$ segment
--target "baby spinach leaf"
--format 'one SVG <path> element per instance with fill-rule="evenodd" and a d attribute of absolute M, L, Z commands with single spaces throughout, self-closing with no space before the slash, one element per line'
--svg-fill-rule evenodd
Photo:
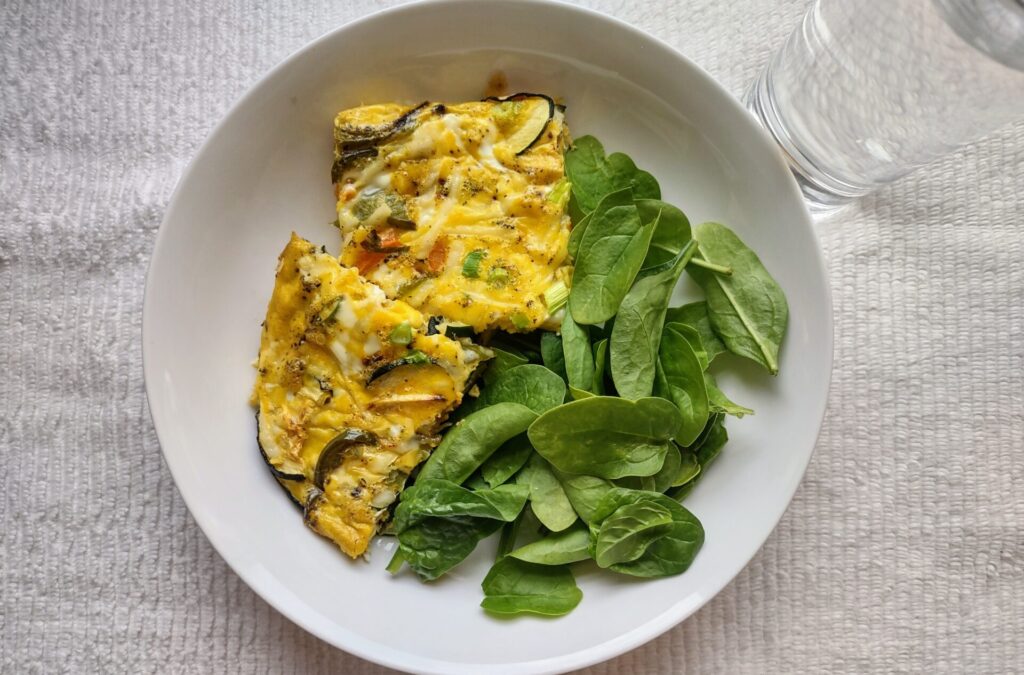
<path fill-rule="evenodd" d="M 716 413 L 725 413 L 742 419 L 743 415 L 754 414 L 754 411 L 731 401 L 718 387 L 714 377 L 709 372 L 705 372 L 704 375 L 709 404 L 709 411 Z"/>
<path fill-rule="evenodd" d="M 731 230 L 717 223 L 704 223 L 697 226 L 695 235 L 700 245 L 700 255 L 703 259 L 732 268 L 732 274 L 727 277 L 699 267 L 690 266 L 686 270 L 705 292 L 709 318 L 714 331 L 731 352 L 749 358 L 762 365 L 772 374 L 778 373 L 778 354 L 788 321 L 788 306 L 784 293 L 763 265 L 757 255 L 740 240 Z"/>
<path fill-rule="evenodd" d="M 588 391 L 593 391 L 594 371 L 594 359 L 591 349 L 588 326 L 577 324 L 573 319 L 571 311 L 566 311 L 561 328 L 563 354 L 569 386 Z"/>
<path fill-rule="evenodd" d="M 707 303 L 702 301 L 692 303 L 678 307 L 668 309 L 665 320 L 666 324 L 671 323 L 682 323 L 693 327 L 700 336 L 701 344 L 706 353 L 708 362 L 713 362 L 719 354 L 728 351 L 725 346 L 712 328 L 707 312 Z"/>
<path fill-rule="evenodd" d="M 529 428 L 529 437 L 537 452 L 564 473 L 589 475 L 612 479 L 633 475 L 652 475 L 661 468 L 672 437 L 681 425 L 678 409 L 668 401 L 657 398 L 643 398 L 633 401 L 614 397 L 596 396 L 564 404 L 541 415 Z"/>
<path fill-rule="evenodd" d="M 450 429 L 421 470 L 419 480 L 431 478 L 442 478 L 457 483 L 463 482 L 506 441 L 527 429 L 537 417 L 537 413 L 522 404 L 509 402 L 500 402 L 472 413 Z"/>
<path fill-rule="evenodd" d="M 610 361 L 612 378 L 619 395 L 625 398 L 634 399 L 652 395 L 664 319 L 669 299 L 681 273 L 694 249 L 692 245 L 673 259 L 672 263 L 660 271 L 641 278 L 632 288 L 621 303 L 610 338 Z"/>
<path fill-rule="evenodd" d="M 659 185 L 652 175 L 637 168 L 633 161 L 624 153 L 614 153 L 606 157 L 604 149 L 600 142 L 592 136 L 583 136 L 575 140 L 572 146 L 565 154 L 565 172 L 572 185 L 572 193 L 576 203 L 575 207 L 582 213 L 591 213 L 603 197 L 612 192 L 625 188 L 631 188 L 638 199 L 644 198 L 659 199 L 661 195 Z"/>
<path fill-rule="evenodd" d="M 680 474 L 682 460 L 679 448 L 674 443 L 667 452 L 665 461 L 660 470 L 653 477 L 654 483 L 653 490 L 657 492 L 662 493 L 671 487 Z"/>
<path fill-rule="evenodd" d="M 630 288 L 643 262 L 654 227 L 641 221 L 631 190 L 628 188 L 607 194 L 598 204 L 582 237 L 576 261 L 568 304 L 575 323 L 592 325 L 603 322 L 614 316 L 623 298 Z"/>
<path fill-rule="evenodd" d="M 555 467 L 554 472 L 559 479 L 574 509 L 584 522 L 590 523 L 594 512 L 601 500 L 614 486 L 611 482 L 594 476 L 569 474 L 559 471 Z"/>
<path fill-rule="evenodd" d="M 582 598 L 582 593 L 577 586 L 571 572 L 567 566 L 538 565 L 507 556 L 498 561 L 487 574 L 481 585 L 485 595 L 481 605 L 485 610 L 498 614 L 509 615 L 523 613 L 533 613 L 548 616 L 558 616 L 566 614 L 576 607 Z"/>
<path fill-rule="evenodd" d="M 524 512 L 521 512 L 517 518 L 511 522 L 505 523 L 501 529 L 496 554 L 496 561 L 507 555 L 516 548 L 516 543 L 524 518 Z"/>
<path fill-rule="evenodd" d="M 529 441 L 526 433 L 520 433 L 504 443 L 481 465 L 480 472 L 483 479 L 489 487 L 493 488 L 505 483 L 523 467 L 533 453 L 533 448 Z"/>
<path fill-rule="evenodd" d="M 570 395 L 573 400 L 580 400 L 584 398 L 588 398 L 596 396 L 597 394 L 570 386 L 569 391 Z"/>
<path fill-rule="evenodd" d="M 697 357 L 702 369 L 706 370 L 709 364 L 708 356 L 703 346 L 701 338 L 696 328 L 687 324 L 679 323 L 670 323 L 666 321 L 664 329 L 666 331 L 670 329 L 678 333 L 687 340 Z"/>
<path fill-rule="evenodd" d="M 577 520 L 577 516 L 561 484 L 548 463 L 539 455 L 535 453 L 530 458 L 523 470 L 517 476 L 517 484 L 527 488 L 532 511 L 539 521 L 552 532 L 558 532 L 567 528 Z"/>
<path fill-rule="evenodd" d="M 657 199 L 637 199 L 636 202 L 642 222 L 657 222 L 642 268 L 647 269 L 669 262 L 683 250 L 692 238 L 690 224 L 684 213 L 677 207 Z"/>
<path fill-rule="evenodd" d="M 468 556 L 480 540 L 496 531 L 503 523 L 516 519 L 526 501 L 528 491 L 520 486 L 502 486 L 493 490 L 470 491 L 449 481 L 422 479 L 405 491 L 395 513 L 394 527 L 398 537 L 401 556 L 419 576 L 426 580 L 432 580 L 442 575 Z"/>
<path fill-rule="evenodd" d="M 529 359 L 524 355 L 496 347 L 491 347 L 494 356 L 487 364 L 483 377 L 485 383 L 491 383 L 506 370 L 529 363 Z"/>
<path fill-rule="evenodd" d="M 657 394 L 675 403 L 683 421 L 675 435 L 678 444 L 689 445 L 698 437 L 706 425 L 709 414 L 708 398 L 701 365 L 685 337 L 670 328 L 663 333 L 659 352 L 658 367 L 661 372 L 656 389 Z"/>
<path fill-rule="evenodd" d="M 693 456 L 698 468 L 694 474 L 688 478 L 682 473 L 675 483 L 679 486 L 668 493 L 673 499 L 680 500 L 686 497 L 700 481 L 708 467 L 718 455 L 728 439 L 728 435 L 724 426 L 724 413 L 712 414 L 705 430 L 693 445 L 681 452 L 685 459 L 688 454 Z M 690 466 L 684 463 L 684 469 Z"/>
<path fill-rule="evenodd" d="M 569 254 L 574 261 L 577 258 L 581 241 L 591 218 L 591 212 L 578 217 L 574 215 L 571 217 L 573 224 L 568 241 L 567 248 Z M 574 203 L 571 200 L 570 204 Z"/>
<path fill-rule="evenodd" d="M 400 502 L 395 512 L 394 529 L 399 534 L 430 517 L 441 517 L 464 516 L 495 519 L 504 522 L 510 522 L 519 515 L 529 495 L 529 489 L 520 485 L 503 485 L 497 488 L 471 491 L 451 481 L 435 479 L 420 480 L 404 491 Z"/>
<path fill-rule="evenodd" d="M 590 558 L 588 551 L 590 540 L 590 530 L 582 523 L 578 522 L 563 531 L 551 534 L 543 538 L 521 547 L 511 552 L 510 556 L 524 561 L 538 564 L 551 565 L 567 564 L 584 560 Z"/>
<path fill-rule="evenodd" d="M 724 416 L 718 414 L 713 423 L 710 424 L 708 430 L 698 444 L 693 449 L 703 472 L 713 461 L 719 455 L 722 448 L 728 440 L 728 435 L 724 425 Z"/>
<path fill-rule="evenodd" d="M 608 360 L 608 354 L 609 338 L 604 338 L 597 341 L 594 346 L 594 359 L 595 363 L 593 391 L 597 394 L 601 395 L 605 394 L 605 376 Z"/>
<path fill-rule="evenodd" d="M 568 382 L 565 360 L 563 350 L 562 337 L 552 332 L 546 331 L 541 334 L 541 352 L 542 362 L 544 366 L 561 377 L 564 381 Z"/>
<path fill-rule="evenodd" d="M 480 408 L 503 402 L 518 403 L 527 407 L 539 414 L 559 405 L 564 401 L 566 390 L 565 382 L 555 373 L 543 366 L 536 364 L 527 364 L 514 367 L 503 372 L 484 388 L 480 398 Z"/>
<path fill-rule="evenodd" d="M 677 487 L 682 486 L 697 478 L 701 471 L 700 464 L 695 453 L 685 450 L 680 453 L 681 458 L 677 473 L 673 480 L 671 487 Z"/>
<path fill-rule="evenodd" d="M 650 545 L 641 557 L 634 561 L 610 565 L 609 569 L 620 573 L 638 577 L 654 578 L 675 575 L 684 572 L 692 563 L 704 542 L 704 531 L 698 519 L 687 511 L 687 519 L 674 522 L 668 532 Z"/>
<path fill-rule="evenodd" d="M 703 543 L 704 531 L 698 519 L 674 500 L 664 495 L 652 492 L 615 488 L 605 495 L 594 512 L 590 527 L 594 546 L 604 522 L 626 506 L 642 503 L 654 503 L 667 510 L 671 515 L 672 522 L 666 531 L 647 545 L 640 556 L 631 561 L 610 564 L 608 568 L 621 573 L 642 577 L 658 577 L 679 574 L 689 567 Z"/>
<path fill-rule="evenodd" d="M 630 476 L 614 480 L 613 482 L 616 487 L 631 489 L 635 490 L 654 491 L 655 487 L 655 483 L 654 476 Z"/>
<path fill-rule="evenodd" d="M 403 559 L 423 580 L 429 581 L 438 578 L 464 560 L 475 548 L 480 541 L 498 530 L 502 525 L 501 521 L 492 519 L 463 517 L 453 518 L 430 518 L 398 535 L 400 551 Z"/>
<path fill-rule="evenodd" d="M 648 500 L 621 506 L 611 515 L 603 520 L 592 538 L 592 548 L 591 553 L 598 565 L 606 568 L 614 564 L 630 562 L 642 556 L 651 544 L 668 532 L 673 522 L 672 514 L 668 508 L 657 502 Z"/>

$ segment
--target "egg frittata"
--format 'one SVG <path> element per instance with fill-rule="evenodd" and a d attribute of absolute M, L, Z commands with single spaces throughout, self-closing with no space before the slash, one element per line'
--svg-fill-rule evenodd
<path fill-rule="evenodd" d="M 425 103 L 412 108 L 396 104 L 369 105 L 339 112 L 335 120 L 335 162 L 332 174 L 337 198 L 338 224 L 342 234 L 341 260 L 384 290 L 389 298 L 403 300 L 428 315 L 438 315 L 479 332 L 493 328 L 526 332 L 552 322 L 544 294 L 568 284 L 567 249 L 570 221 L 565 208 L 570 190 L 564 178 L 563 153 L 570 140 L 561 107 L 544 95 L 519 94 L 504 98 L 456 104 Z"/>
<path fill-rule="evenodd" d="M 333 540 L 348 556 L 362 556 L 409 475 L 439 441 L 440 426 L 450 410 L 460 403 L 472 371 L 489 355 L 484 348 L 446 337 L 431 320 L 405 302 L 388 299 L 382 290 L 311 243 L 294 234 L 279 259 L 275 284 L 263 327 L 253 400 L 258 406 L 258 438 L 261 451 L 278 480 L 304 509 L 306 522 L 319 533 Z"/>

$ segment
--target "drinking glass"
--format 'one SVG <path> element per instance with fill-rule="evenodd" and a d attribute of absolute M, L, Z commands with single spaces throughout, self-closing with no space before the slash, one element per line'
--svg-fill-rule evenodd
<path fill-rule="evenodd" d="M 1024 0 L 816 0 L 799 25 L 749 88 L 745 102 L 782 149 L 813 213 L 830 211 L 1024 115 Z"/>

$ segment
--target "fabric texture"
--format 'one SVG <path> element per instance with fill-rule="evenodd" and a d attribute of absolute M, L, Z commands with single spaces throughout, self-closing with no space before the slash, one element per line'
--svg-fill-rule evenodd
<path fill-rule="evenodd" d="M 196 0 L 81 2 L 0 2 L 0 455 L 4 468 L 0 521 L 0 672 L 369 673 L 387 672 L 305 634 L 249 590 L 222 561 L 191 518 L 162 459 L 144 396 L 140 341 L 143 279 L 165 206 L 187 163 L 225 111 L 268 69 L 315 36 L 392 2 L 201 2 Z M 644 647 L 590 670 L 594 673 L 1023 672 L 1024 661 L 1024 125 L 1018 123 L 901 181 L 818 226 L 833 285 L 837 343 L 828 415 L 806 478 L 777 530 L 737 579 L 692 618 Z M 588 3 L 673 44 L 739 95 L 806 8 L 804 0 L 682 1 L 592 0 Z"/>

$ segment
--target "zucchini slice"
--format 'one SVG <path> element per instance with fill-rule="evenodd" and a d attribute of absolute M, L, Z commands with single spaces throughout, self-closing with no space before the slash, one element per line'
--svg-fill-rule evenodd
<path fill-rule="evenodd" d="M 527 151 L 544 133 L 555 112 L 555 103 L 550 97 L 540 94 L 520 93 L 499 99 L 484 99 L 495 101 L 497 106 L 501 107 L 497 112 L 496 117 L 503 121 L 507 119 L 508 129 L 504 141 L 514 154 L 519 155 Z"/>
<path fill-rule="evenodd" d="M 367 386 L 398 367 L 409 365 L 426 365 L 434 362 L 431 358 L 419 350 L 412 350 L 404 356 L 375 369 L 366 381 Z"/>
<path fill-rule="evenodd" d="M 260 438 L 260 420 L 259 413 L 257 409 L 255 416 L 257 427 L 257 443 L 261 456 L 274 476 L 281 481 L 300 482 L 305 480 L 305 476 L 302 471 L 303 468 L 301 462 L 291 460 L 282 453 L 273 451 L 270 455 Z M 267 444 L 272 448 L 277 448 L 273 444 Z M 286 488 L 291 492 L 290 488 Z"/>
<path fill-rule="evenodd" d="M 315 466 L 313 483 L 318 489 L 323 490 L 327 477 L 341 465 L 347 453 L 354 447 L 367 445 L 374 446 L 378 444 L 379 440 L 375 434 L 357 429 L 347 429 L 330 440 L 320 453 Z"/>
<path fill-rule="evenodd" d="M 335 128 L 335 160 L 332 166 L 332 182 L 338 183 L 345 169 L 363 158 L 372 158 L 378 155 L 378 146 L 402 133 L 415 128 L 421 113 L 430 113 L 427 109 L 428 103 L 424 102 L 404 112 L 392 121 L 385 124 L 370 126 L 347 126 Z"/>

